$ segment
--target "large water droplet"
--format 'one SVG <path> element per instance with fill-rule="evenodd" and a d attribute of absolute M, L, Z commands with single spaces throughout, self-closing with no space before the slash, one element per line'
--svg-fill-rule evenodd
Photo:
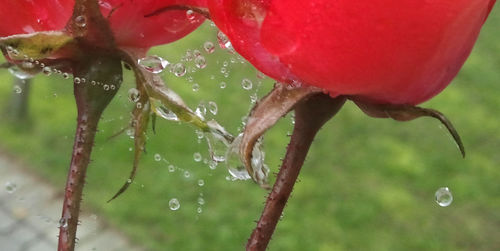
<path fill-rule="evenodd" d="M 215 47 L 213 43 L 209 41 L 206 41 L 203 46 L 205 51 L 210 54 L 214 52 L 215 51 Z"/>
<path fill-rule="evenodd" d="M 178 63 L 173 66 L 172 70 L 175 76 L 180 77 L 184 76 L 186 73 L 186 68 L 184 64 L 182 63 Z"/>
<path fill-rule="evenodd" d="M 6 182 L 5 184 L 5 188 L 7 192 L 7 193 L 11 194 L 15 192 L 17 189 L 17 185 L 15 183 L 11 182 Z"/>
<path fill-rule="evenodd" d="M 238 180 L 247 180 L 251 178 L 243 164 L 240 157 L 239 148 L 241 141 L 242 137 L 241 133 L 231 144 L 227 150 L 225 157 L 225 160 L 226 166 L 228 170 L 232 177 Z"/>
<path fill-rule="evenodd" d="M 169 206 L 171 210 L 175 211 L 179 209 L 180 207 L 180 203 L 177 198 L 172 198 L 169 202 Z"/>
<path fill-rule="evenodd" d="M 163 106 L 161 102 L 159 100 L 151 99 L 153 102 L 153 108 L 155 109 L 155 113 L 161 117 L 167 120 L 174 121 L 179 121 L 179 119 L 177 115 L 169 109 Z"/>
<path fill-rule="evenodd" d="M 435 199 L 439 206 L 446 207 L 448 206 L 452 203 L 453 199 L 452 193 L 451 192 L 448 187 L 442 187 L 438 189 L 435 194 Z"/>
<path fill-rule="evenodd" d="M 152 73 L 156 74 L 160 73 L 169 65 L 168 61 L 158 56 L 154 55 L 150 56 L 147 56 L 138 60 L 138 64 L 146 70 Z"/>
<path fill-rule="evenodd" d="M 21 69 L 17 66 L 13 66 L 8 68 L 8 71 L 17 78 L 20 79 L 29 79 L 34 77 L 34 75 L 28 72 Z"/>

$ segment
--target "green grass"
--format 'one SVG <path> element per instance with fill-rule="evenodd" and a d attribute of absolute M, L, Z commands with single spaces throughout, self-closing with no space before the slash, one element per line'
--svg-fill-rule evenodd
<path fill-rule="evenodd" d="M 500 12 L 496 7 L 483 30 L 477 45 L 460 74 L 443 93 L 422 106 L 439 109 L 452 120 L 463 138 L 468 154 L 464 161 L 448 134 L 435 120 L 425 118 L 405 123 L 367 117 L 349 102 L 338 115 L 324 127 L 317 137 L 293 194 L 271 243 L 270 250 L 500 250 L 500 244 L 500 105 L 500 34 L 497 29 L 500 24 Z M 197 142 L 193 127 L 165 121 L 158 121 L 156 136 L 149 132 L 147 154 L 143 157 L 137 179 L 126 193 L 111 203 L 105 203 L 125 181 L 132 164 L 132 141 L 125 134 L 111 141 L 105 139 L 127 124 L 132 106 L 125 94 L 133 85 L 133 77 L 128 73 L 120 94 L 105 113 L 98 134 L 85 190 L 84 205 L 98 211 L 112 223 L 150 250 L 241 250 L 253 228 L 262 208 L 266 192 L 251 182 L 226 181 L 227 172 L 222 165 L 212 172 L 207 165 L 193 161 L 193 153 L 200 152 L 207 158 L 207 144 Z M 76 117 L 70 81 L 54 76 L 40 76 L 35 79 L 30 100 L 30 120 L 22 125 L 5 119 L 0 120 L 0 146 L 33 166 L 34 170 L 62 189 L 69 162 Z M 236 133 L 250 107 L 249 91 L 243 90 L 240 85 L 242 78 L 250 78 L 256 84 L 255 70 L 247 63 L 241 64 L 235 56 L 219 51 L 207 57 L 208 67 L 190 75 L 194 82 L 165 73 L 164 77 L 171 88 L 177 91 L 192 108 L 201 100 L 218 102 L 219 110 L 216 119 L 232 133 Z M 215 41 L 215 31 L 207 25 L 202 29 L 171 45 L 151 51 L 177 63 L 187 48 L 200 50 L 205 40 Z M 290 117 L 283 119 L 265 137 L 264 145 L 269 166 L 275 173 L 288 141 L 287 132 L 291 131 Z M 13 93 L 11 84 L 12 78 L 5 70 L 0 75 L 0 107 L 5 108 Z M 454 203 L 445 209 L 434 203 L 434 192 L 441 186 L 449 186 L 454 196 Z M 170 173 L 165 162 L 156 162 L 153 157 L 156 152 L 176 166 L 190 171 L 191 177 L 186 179 L 181 171 Z M 181 209 L 172 212 L 167 204 L 173 196 L 181 201 Z M 201 214 L 197 214 L 197 198 L 201 192 L 206 203 Z M 227 79 L 219 72 L 225 61 L 229 62 L 230 73 Z M 260 97 L 271 88 L 272 82 L 266 79 L 259 91 Z M 191 90 L 192 83 L 199 83 L 201 87 L 197 93 Z M 197 185 L 198 178 L 206 180 L 203 188 Z M 220 81 L 227 82 L 228 88 L 219 89 Z"/>

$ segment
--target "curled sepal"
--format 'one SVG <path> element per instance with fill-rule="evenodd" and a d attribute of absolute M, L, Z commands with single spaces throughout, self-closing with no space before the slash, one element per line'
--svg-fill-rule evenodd
<path fill-rule="evenodd" d="M 0 47 L 9 60 L 15 61 L 28 59 L 35 60 L 50 58 L 59 58 L 65 56 L 70 53 L 74 53 L 76 50 L 75 41 L 71 36 L 65 33 L 57 31 L 47 31 L 43 32 L 40 32 L 25 34 L 14 35 L 0 38 Z"/>
<path fill-rule="evenodd" d="M 134 129 L 134 160 L 132 170 L 128 178 L 124 184 L 119 190 L 108 202 L 113 200 L 126 191 L 135 178 L 140 158 L 145 149 L 146 137 L 146 131 L 148 124 L 151 111 L 151 106 L 148 99 L 147 95 L 143 92 L 140 97 L 141 97 L 136 106 L 133 112 L 132 125 Z"/>
<path fill-rule="evenodd" d="M 454 140 L 458 146 L 463 158 L 465 158 L 465 149 L 462 141 L 458 133 L 450 121 L 445 115 L 438 111 L 433 109 L 424 108 L 411 105 L 389 105 L 371 104 L 355 100 L 353 100 L 360 109 L 366 114 L 372 117 L 379 118 L 391 118 L 397 121 L 407 121 L 415 119 L 423 116 L 428 117 L 432 117 L 438 119 L 447 129 L 452 136 Z"/>
<path fill-rule="evenodd" d="M 255 148 L 260 137 L 280 119 L 296 106 L 296 104 L 307 98 L 314 94 L 321 93 L 321 89 L 313 87 L 296 87 L 296 88 L 278 83 L 270 93 L 259 101 L 250 113 L 239 147 L 240 157 L 248 173 L 256 183 L 262 186 L 267 186 L 267 178 L 257 174 L 261 173 L 260 169 L 256 169 L 254 158 Z"/>

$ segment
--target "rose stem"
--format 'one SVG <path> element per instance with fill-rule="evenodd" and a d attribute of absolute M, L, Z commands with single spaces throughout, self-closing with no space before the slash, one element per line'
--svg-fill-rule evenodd
<path fill-rule="evenodd" d="M 272 190 L 268 196 L 265 207 L 255 229 L 249 239 L 246 248 L 247 250 L 256 251 L 265 250 L 270 240 L 293 188 L 312 142 L 316 134 L 319 130 L 329 119 L 335 115 L 345 102 L 345 97 L 332 98 L 324 94 L 317 94 L 298 104 L 295 108 L 295 124 L 291 140 L 288 146 L 286 154 Z"/>

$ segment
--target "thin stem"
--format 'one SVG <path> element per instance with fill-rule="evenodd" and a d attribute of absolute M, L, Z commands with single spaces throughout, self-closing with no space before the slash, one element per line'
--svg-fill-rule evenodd
<path fill-rule="evenodd" d="M 90 160 L 90 156 L 92 149 L 97 128 L 98 119 L 90 117 L 87 111 L 79 112 L 76 133 L 71 162 L 66 185 L 62 215 L 60 222 L 59 242 L 58 251 L 70 251 L 74 250 L 80 207 L 86 171 Z"/>
<path fill-rule="evenodd" d="M 264 210 L 258 223 L 247 243 L 246 250 L 257 251 L 265 250 L 269 242 L 287 202 L 305 159 L 316 134 L 319 130 L 331 117 L 335 115 L 345 102 L 345 97 L 330 98 L 327 94 L 317 94 L 298 104 L 295 109 L 295 124 L 291 140 L 288 146 L 286 155 L 279 172 L 275 183 L 271 192 L 268 196 Z"/>

